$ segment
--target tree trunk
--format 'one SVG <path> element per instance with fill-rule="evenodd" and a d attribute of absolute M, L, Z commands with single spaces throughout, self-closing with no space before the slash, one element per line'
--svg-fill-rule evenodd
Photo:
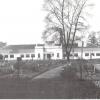
<path fill-rule="evenodd" d="M 70 53 L 67 53 L 67 61 L 70 62 Z"/>
<path fill-rule="evenodd" d="M 68 55 L 67 58 L 68 63 L 70 60 Z"/>

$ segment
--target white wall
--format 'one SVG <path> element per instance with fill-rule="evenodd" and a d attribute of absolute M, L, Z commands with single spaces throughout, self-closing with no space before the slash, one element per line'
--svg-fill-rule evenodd
<path fill-rule="evenodd" d="M 51 59 L 62 59 L 63 58 L 62 55 L 62 48 L 59 46 L 46 46 L 45 49 L 45 53 L 49 54 L 47 53 L 53 54 L 53 56 L 51 56 Z M 57 57 L 57 53 L 59 53 L 59 57 Z"/>
<path fill-rule="evenodd" d="M 96 53 L 100 53 L 100 48 L 83 48 L 83 59 L 92 59 L 90 58 L 95 59 L 100 59 L 100 56 L 96 56 Z M 74 53 L 78 53 L 78 56 L 78 57 L 76 57 L 74 57 L 74 59 L 78 59 L 78 58 L 79 57 L 80 58 L 81 58 L 82 50 L 82 48 L 75 48 L 74 51 Z M 94 56 L 90 57 L 91 52 L 92 53 L 94 53 Z M 85 56 L 85 53 L 89 53 L 89 56 Z M 73 58 L 72 56 L 71 58 Z M 73 52 L 72 53 L 73 55 Z"/>
<path fill-rule="evenodd" d="M 43 51 L 43 47 L 41 46 L 36 46 L 35 49 L 35 59 L 38 60 L 43 60 L 43 53 L 44 55 Z M 38 58 L 38 54 L 40 54 L 40 58 Z"/>

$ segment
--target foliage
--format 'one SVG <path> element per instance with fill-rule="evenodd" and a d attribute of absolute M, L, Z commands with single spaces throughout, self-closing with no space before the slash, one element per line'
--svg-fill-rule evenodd
<path fill-rule="evenodd" d="M 0 61 L 4 60 L 3 59 L 3 55 L 1 53 L 0 55 Z"/>
<path fill-rule="evenodd" d="M 3 74 L 10 74 L 14 72 L 14 70 L 10 67 L 6 67 L 4 68 L 0 68 L 0 73 Z"/>
<path fill-rule="evenodd" d="M 89 34 L 88 38 L 87 47 L 97 47 L 98 45 L 98 41 L 96 37 L 96 33 L 95 32 L 91 32 L 93 33 Z"/>
<path fill-rule="evenodd" d="M 7 45 L 6 43 L 2 42 L 0 42 L 0 48 L 2 48 Z"/>
<path fill-rule="evenodd" d="M 0 65 L 0 74 L 10 74 L 14 72 L 15 71 L 12 64 L 10 64 L 6 62 L 2 62 Z"/>

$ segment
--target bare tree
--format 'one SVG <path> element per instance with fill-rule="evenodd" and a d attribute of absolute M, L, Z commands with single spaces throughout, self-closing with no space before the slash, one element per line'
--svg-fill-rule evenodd
<path fill-rule="evenodd" d="M 43 34 L 43 38 L 44 40 L 51 36 L 56 37 L 52 39 L 56 40 L 60 40 L 59 41 L 61 44 L 63 49 L 63 53 L 64 51 L 66 56 L 67 56 L 67 60 L 69 61 L 70 52 L 71 52 L 75 39 L 75 38 L 77 35 L 78 30 L 81 34 L 81 31 L 87 29 L 88 27 L 88 25 L 85 17 L 86 15 L 85 11 L 87 7 L 87 6 L 91 6 L 86 2 L 89 0 L 45 0 L 45 2 L 44 7 L 48 14 L 47 14 L 46 18 L 46 22 L 47 24 L 45 32 Z"/>

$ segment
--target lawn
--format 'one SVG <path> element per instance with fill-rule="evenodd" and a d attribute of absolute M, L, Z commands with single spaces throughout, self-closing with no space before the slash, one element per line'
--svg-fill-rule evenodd
<path fill-rule="evenodd" d="M 100 89 L 95 86 L 91 81 L 81 80 L 74 74 L 76 73 L 70 72 L 69 74 L 69 71 L 66 75 L 66 77 L 58 77 L 50 79 L 41 79 L 33 80 L 26 78 L 8 78 L 0 79 L 0 99 L 93 99 L 100 98 Z"/>
<path fill-rule="evenodd" d="M 87 80 L 80 80 L 78 76 L 76 75 L 76 71 L 75 69 L 77 65 L 77 63 L 75 64 L 74 62 L 72 69 L 65 74 L 65 77 L 62 76 L 53 78 L 51 79 L 38 79 L 34 80 L 30 78 L 24 77 L 25 78 L 21 77 L 20 78 L 10 77 L 0 78 L 0 99 L 93 99 L 100 98 L 100 89 L 95 86 L 91 81 Z"/>
<path fill-rule="evenodd" d="M 10 74 L 14 75 L 18 74 L 17 73 L 19 69 L 19 74 L 21 77 L 27 77 L 25 76 L 30 77 L 34 77 L 42 73 L 43 73 L 48 70 L 52 69 L 61 65 L 63 65 L 68 61 L 64 60 L 36 60 L 32 61 L 21 61 L 19 64 L 18 62 L 16 63 L 15 61 L 11 62 L 7 62 L 1 63 L 4 65 L 0 65 L 0 76 L 6 76 L 4 75 L 8 76 L 7 75 L 9 76 Z M 18 70 L 17 68 L 18 66 L 19 68 Z M 13 65 L 13 69 L 12 67 Z"/>

